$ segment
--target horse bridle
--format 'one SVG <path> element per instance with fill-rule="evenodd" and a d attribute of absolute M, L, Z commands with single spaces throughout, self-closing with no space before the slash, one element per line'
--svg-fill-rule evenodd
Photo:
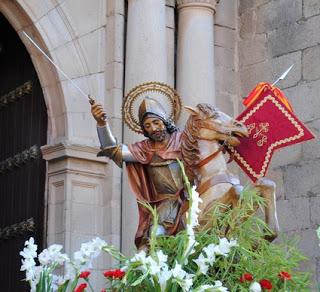
<path fill-rule="evenodd" d="M 200 196 L 213 186 L 222 183 L 229 183 L 233 185 L 239 185 L 240 183 L 239 179 L 236 177 L 232 175 L 228 174 L 219 174 L 214 176 L 213 176 L 197 187 L 197 190 Z M 221 152 L 225 153 L 226 149 L 226 145 L 227 145 L 224 141 L 224 143 L 220 145 L 218 149 L 214 152 L 196 164 L 195 167 L 199 168 L 202 167 L 211 161 Z M 227 163 L 231 162 L 233 158 L 231 155 Z"/>

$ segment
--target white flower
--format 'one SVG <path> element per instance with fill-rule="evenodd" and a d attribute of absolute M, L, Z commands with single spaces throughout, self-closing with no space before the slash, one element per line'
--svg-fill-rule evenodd
<path fill-rule="evenodd" d="M 46 265 L 50 264 L 51 258 L 49 253 L 47 249 L 44 250 L 39 254 L 38 258 L 41 265 Z"/>
<path fill-rule="evenodd" d="M 65 273 L 64 278 L 65 282 L 67 280 L 72 280 L 76 277 L 76 273 L 75 269 L 70 262 L 66 262 L 65 267 Z"/>
<path fill-rule="evenodd" d="M 57 264 L 62 265 L 64 262 L 69 260 L 68 256 L 66 254 L 62 254 L 61 251 L 63 247 L 62 245 L 53 244 L 46 249 L 45 249 L 39 254 L 38 258 L 40 263 L 43 265 Z"/>
<path fill-rule="evenodd" d="M 130 261 L 133 262 L 138 262 L 145 263 L 146 257 L 146 253 L 143 249 L 142 251 L 139 251 L 139 253 L 135 254 L 131 259 Z"/>
<path fill-rule="evenodd" d="M 176 262 L 175 268 L 172 271 L 172 276 L 177 279 L 179 280 L 183 280 L 184 276 L 185 277 L 187 273 L 183 270 L 181 265 Z"/>
<path fill-rule="evenodd" d="M 22 265 L 20 269 L 20 271 L 27 271 L 34 268 L 36 265 L 36 264 L 33 258 L 31 257 L 27 258 L 26 258 L 22 260 Z"/>
<path fill-rule="evenodd" d="M 193 280 L 192 279 L 194 275 L 190 274 L 183 270 L 181 265 L 176 262 L 175 268 L 171 270 L 172 274 L 172 276 L 184 291 L 189 291 L 193 284 Z"/>
<path fill-rule="evenodd" d="M 52 278 L 52 287 L 53 291 L 57 291 L 59 287 L 59 286 L 63 285 L 65 281 L 63 277 L 59 275 L 54 275 L 53 273 Z"/>
<path fill-rule="evenodd" d="M 146 263 L 145 263 L 149 269 L 151 275 L 158 275 L 156 274 L 160 273 L 161 267 L 153 258 L 149 256 L 149 257 L 146 258 Z"/>
<path fill-rule="evenodd" d="M 80 271 L 92 267 L 92 260 L 97 257 L 98 257 L 101 252 L 102 248 L 107 245 L 106 242 L 99 238 L 96 238 L 89 242 L 83 243 L 82 242 L 80 250 L 74 253 L 74 262 Z"/>
<path fill-rule="evenodd" d="M 159 284 L 161 288 L 161 291 L 165 291 L 167 286 L 167 282 L 172 276 L 172 271 L 168 269 L 168 267 L 167 265 L 163 267 L 158 275 L 157 274 Z"/>
<path fill-rule="evenodd" d="M 216 291 L 223 292 L 228 292 L 228 290 L 225 286 L 224 288 L 221 281 L 215 281 L 214 289 L 216 289 L 212 291 Z"/>
<path fill-rule="evenodd" d="M 262 290 L 261 285 L 257 282 L 253 282 L 249 287 L 249 291 L 252 292 L 261 292 Z"/>
<path fill-rule="evenodd" d="M 202 200 L 199 195 L 199 194 L 196 190 L 196 186 L 192 186 L 192 191 L 189 201 L 190 199 L 190 204 L 188 212 L 186 212 L 186 220 L 187 218 L 186 227 L 186 231 L 188 236 L 188 240 L 186 250 L 185 248 L 184 256 L 189 255 L 194 253 L 196 251 L 192 248 L 194 247 L 198 244 L 195 240 L 194 228 L 199 225 L 198 219 L 198 215 L 200 211 L 199 207 L 199 203 L 203 201 Z M 187 263 L 187 257 L 186 259 L 186 265 Z"/>
<path fill-rule="evenodd" d="M 203 250 L 206 254 L 207 256 L 208 262 L 212 267 L 212 265 L 215 261 L 215 255 L 217 248 L 218 247 L 214 244 L 209 244 L 207 247 L 203 248 Z"/>
<path fill-rule="evenodd" d="M 215 285 L 203 285 L 196 289 L 195 291 L 198 292 L 228 292 L 228 290 L 227 288 L 222 286 L 222 282 L 220 281 L 215 281 Z"/>
<path fill-rule="evenodd" d="M 191 288 L 193 284 L 193 282 L 192 278 L 186 278 L 180 285 L 184 292 L 185 291 L 190 291 Z"/>
<path fill-rule="evenodd" d="M 209 268 L 208 261 L 209 260 L 205 257 L 204 257 L 203 253 L 201 253 L 198 258 L 198 259 L 193 260 L 198 266 L 199 270 L 202 274 L 206 274 Z"/>
<path fill-rule="evenodd" d="M 32 237 L 30 237 L 30 239 L 26 241 L 25 242 L 25 248 L 20 253 L 21 256 L 25 258 L 33 258 L 37 257 L 37 245 L 34 244 L 34 238 Z"/>
<path fill-rule="evenodd" d="M 96 238 L 92 240 L 92 243 L 95 249 L 102 250 L 103 247 L 107 245 L 107 243 L 103 240 L 98 237 L 96 237 Z"/>
<path fill-rule="evenodd" d="M 238 245 L 236 240 L 230 240 L 229 242 L 227 238 L 220 238 L 220 240 L 219 244 L 216 249 L 215 253 L 218 254 L 225 256 L 227 256 L 230 251 L 231 247 L 237 246 Z"/>
<path fill-rule="evenodd" d="M 162 264 L 167 262 L 167 260 L 168 256 L 164 254 L 162 250 L 158 251 L 156 253 L 158 259 L 159 265 L 163 265 Z"/>

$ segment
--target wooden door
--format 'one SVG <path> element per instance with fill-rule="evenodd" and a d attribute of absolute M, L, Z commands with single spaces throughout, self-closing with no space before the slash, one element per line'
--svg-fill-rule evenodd
<path fill-rule="evenodd" d="M 0 268 L 0 275 L 1 291 L 29 291 L 28 285 L 22 280 L 26 274 L 20 272 L 21 260 L 19 251 L 23 249 L 24 243 L 30 236 L 34 237 L 38 246 L 38 250 L 42 248 L 44 236 L 44 203 L 46 168 L 45 161 L 41 158 L 40 146 L 46 144 L 47 128 L 47 117 L 46 108 L 41 87 L 29 55 L 17 34 L 1 13 L 0 15 L 0 257 L 1 261 Z"/>

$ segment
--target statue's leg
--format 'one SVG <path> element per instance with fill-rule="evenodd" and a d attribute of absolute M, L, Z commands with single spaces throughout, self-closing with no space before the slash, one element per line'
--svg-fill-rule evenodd
<path fill-rule="evenodd" d="M 270 180 L 265 178 L 260 178 L 256 183 L 256 187 L 261 195 L 265 200 L 266 205 L 265 208 L 265 220 L 273 234 L 273 235 L 267 238 L 266 239 L 271 241 L 274 240 L 277 236 L 280 230 L 277 215 L 276 206 L 276 186 L 274 182 Z"/>

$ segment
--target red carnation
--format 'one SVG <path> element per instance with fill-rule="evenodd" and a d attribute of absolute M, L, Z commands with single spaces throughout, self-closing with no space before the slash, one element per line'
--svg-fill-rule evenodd
<path fill-rule="evenodd" d="M 260 284 L 262 288 L 268 290 L 272 290 L 273 287 L 271 282 L 270 281 L 266 279 L 263 279 L 259 281 Z"/>
<path fill-rule="evenodd" d="M 79 285 L 74 291 L 75 292 L 83 292 L 86 287 L 87 289 L 87 284 L 85 283 L 83 283 Z"/>
<path fill-rule="evenodd" d="M 84 279 L 88 278 L 91 273 L 90 271 L 84 271 L 80 273 L 79 278 L 83 278 Z"/>
<path fill-rule="evenodd" d="M 103 273 L 105 277 L 109 278 L 118 279 L 122 279 L 125 274 L 125 272 L 120 269 L 116 269 L 114 270 L 110 270 L 106 271 Z"/>
<path fill-rule="evenodd" d="M 253 275 L 249 273 L 245 273 L 240 277 L 239 281 L 242 283 L 246 282 L 244 281 L 249 281 L 249 282 L 253 280 Z"/>
<path fill-rule="evenodd" d="M 106 292 L 106 289 L 105 288 L 100 291 L 102 292 Z"/>
<path fill-rule="evenodd" d="M 278 275 L 281 280 L 283 281 L 290 280 L 292 279 L 290 274 L 288 272 L 282 271 L 278 274 Z"/>

